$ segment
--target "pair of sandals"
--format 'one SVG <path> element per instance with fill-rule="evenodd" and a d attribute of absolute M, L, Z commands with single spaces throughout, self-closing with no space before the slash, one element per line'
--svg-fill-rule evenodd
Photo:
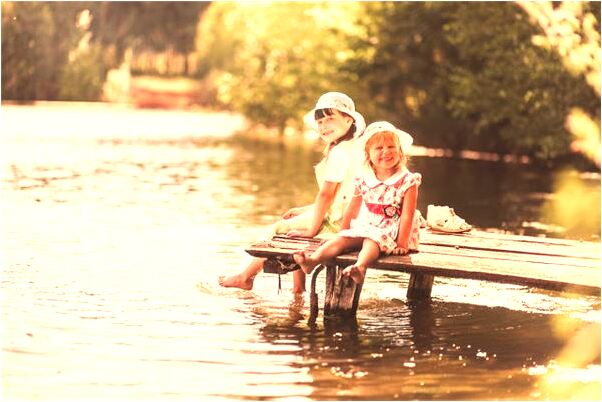
<path fill-rule="evenodd" d="M 432 205 L 428 205 L 426 224 L 433 232 L 454 233 L 462 233 L 469 232 L 473 227 L 455 213 L 454 209 L 447 206 L 439 206 L 430 204 Z"/>

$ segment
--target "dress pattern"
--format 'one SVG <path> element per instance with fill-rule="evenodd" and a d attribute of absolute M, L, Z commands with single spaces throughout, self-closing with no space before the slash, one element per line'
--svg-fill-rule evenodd
<path fill-rule="evenodd" d="M 377 179 L 371 168 L 365 168 L 360 177 L 355 178 L 355 195 L 360 195 L 363 200 L 357 218 L 351 221 L 350 228 L 339 232 L 340 237 L 361 237 L 373 239 L 379 245 L 380 251 L 389 254 L 397 247 L 396 239 L 397 237 L 404 196 L 409 188 L 420 185 L 422 177 L 419 173 L 413 173 L 405 169 L 384 181 Z M 415 213 L 413 219 L 408 244 L 408 249 L 417 250 L 419 243 L 419 214 Z"/>

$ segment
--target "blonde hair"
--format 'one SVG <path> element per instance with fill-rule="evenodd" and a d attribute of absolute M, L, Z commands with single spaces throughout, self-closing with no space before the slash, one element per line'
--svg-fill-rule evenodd
<path fill-rule="evenodd" d="M 370 160 L 369 150 L 372 146 L 382 144 L 388 141 L 392 141 L 395 145 L 399 151 L 400 155 L 400 159 L 398 165 L 395 167 L 398 169 L 406 166 L 408 160 L 404 152 L 403 152 L 399 138 L 397 134 L 390 131 L 380 131 L 371 136 L 366 142 L 364 152 L 365 150 L 365 163 L 374 169 Z"/>

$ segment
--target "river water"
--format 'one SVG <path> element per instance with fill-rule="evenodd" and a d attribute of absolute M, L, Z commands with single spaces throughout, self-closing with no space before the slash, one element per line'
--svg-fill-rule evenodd
<path fill-rule="evenodd" d="M 356 322 L 308 325 L 309 303 L 292 305 L 290 274 L 283 277 L 279 293 L 277 275 L 258 275 L 253 292 L 219 288 L 216 277 L 237 272 L 246 260 L 244 247 L 264 235 L 268 226 L 288 207 L 310 203 L 316 190 L 312 168 L 321 154 L 301 143 L 255 140 L 231 134 L 245 125 L 237 116 L 196 112 L 141 111 L 105 106 L 2 106 L 1 280 L 2 400 L 375 400 L 600 399 L 600 298 L 568 295 L 516 286 L 436 277 L 432 302 L 412 304 L 405 299 L 408 275 L 369 271 Z M 428 203 L 452 205 L 468 222 L 482 229 L 600 241 L 600 176 L 535 170 L 528 165 L 420 157 L 413 157 L 410 168 L 424 175 L 418 206 L 425 214 Z"/>

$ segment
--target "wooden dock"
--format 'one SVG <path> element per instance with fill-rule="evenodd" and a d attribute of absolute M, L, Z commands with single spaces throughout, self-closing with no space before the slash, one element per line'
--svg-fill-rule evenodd
<path fill-rule="evenodd" d="M 420 251 L 404 256 L 386 256 L 380 258 L 369 268 L 411 273 L 407 294 L 408 299 L 424 299 L 430 297 L 434 276 L 442 276 L 514 284 L 537 288 L 589 295 L 600 295 L 601 272 L 600 267 L 600 243 L 492 233 L 474 230 L 467 234 L 439 234 L 422 228 Z M 313 298 L 315 298 L 315 280 L 322 268 L 327 268 L 325 314 L 355 314 L 361 290 L 348 278 L 339 276 L 341 269 L 355 262 L 357 256 L 357 252 L 342 255 L 316 269 L 312 277 Z M 283 274 L 298 268 L 293 262 L 291 253 L 303 249 L 311 250 L 318 247 L 322 239 L 276 236 L 269 240 L 251 245 L 246 251 L 253 256 L 267 258 L 268 262 L 264 268 L 265 272 Z M 364 285 L 369 287 L 369 279 Z"/>

